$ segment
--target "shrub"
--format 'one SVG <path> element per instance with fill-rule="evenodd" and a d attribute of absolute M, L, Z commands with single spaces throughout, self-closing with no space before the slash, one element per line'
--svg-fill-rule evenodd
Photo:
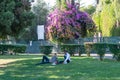
<path fill-rule="evenodd" d="M 4 44 L 0 44 L 0 51 L 2 55 L 6 53 L 8 50 L 8 48 L 11 49 L 14 47 L 11 45 Z"/>
<path fill-rule="evenodd" d="M 53 48 L 54 47 L 49 45 L 47 46 L 40 46 L 40 49 L 41 53 L 48 55 L 51 54 Z"/>
<path fill-rule="evenodd" d="M 94 45 L 93 45 L 95 50 L 99 56 L 99 59 L 102 61 L 106 51 L 106 46 L 107 48 L 106 43 L 94 43 Z"/>
<path fill-rule="evenodd" d="M 94 32 L 96 28 L 94 23 L 89 14 L 85 12 L 80 11 L 79 8 L 79 4 L 74 4 L 75 0 L 72 0 L 72 3 L 71 0 L 57 0 L 58 4 L 60 4 L 60 8 L 59 6 L 60 9 L 57 8 L 48 15 L 47 20 L 47 25 L 45 26 L 46 32 L 46 38 L 53 42 L 53 41 L 56 42 L 61 42 L 61 43 L 65 41 L 68 41 L 72 39 L 77 39 L 81 37 L 81 36 L 83 37 L 87 36 L 88 31 L 89 32 L 93 32 L 92 33 Z"/>
<path fill-rule="evenodd" d="M 1 54 L 5 54 L 5 52 L 12 54 L 15 53 L 24 53 L 26 49 L 26 45 L 19 44 L 15 45 L 17 44 L 0 44 L 0 50 Z"/>
<path fill-rule="evenodd" d="M 61 51 L 67 50 L 70 54 L 70 55 L 74 55 L 75 52 L 78 52 L 80 56 L 84 51 L 84 45 L 74 44 L 63 44 L 61 45 L 60 46 Z"/>
<path fill-rule="evenodd" d="M 85 51 L 88 57 L 90 56 L 90 52 L 91 52 L 93 47 L 92 47 L 94 43 L 92 42 L 88 42 L 84 44 L 85 48 Z"/>
<path fill-rule="evenodd" d="M 118 61 L 120 61 L 120 44 L 108 44 L 108 46 L 110 50 L 114 55 L 113 58 L 114 58 Z"/>
<path fill-rule="evenodd" d="M 81 56 L 81 54 L 85 53 L 85 49 L 84 45 L 78 45 L 77 49 L 78 49 L 79 56 Z"/>
<path fill-rule="evenodd" d="M 72 44 L 62 44 L 64 45 L 60 45 L 61 52 L 62 51 L 66 50 L 71 54 L 69 55 L 74 55 L 76 46 Z"/>
<path fill-rule="evenodd" d="M 26 45 L 22 45 L 18 44 L 20 45 L 14 45 L 14 52 L 17 53 L 25 53 L 26 47 Z"/>

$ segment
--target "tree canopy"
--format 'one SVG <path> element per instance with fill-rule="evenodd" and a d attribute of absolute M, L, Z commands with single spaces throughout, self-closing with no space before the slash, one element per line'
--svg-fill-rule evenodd
<path fill-rule="evenodd" d="M 97 5 L 97 9 L 93 16 L 93 18 L 95 22 L 98 27 L 98 30 L 102 31 L 102 35 L 105 36 L 120 36 L 120 7 L 119 9 L 120 5 L 120 0 L 99 0 L 99 4 Z"/>
<path fill-rule="evenodd" d="M 31 6 L 30 8 L 31 5 L 29 1 L 27 0 L 1 0 L 0 3 L 0 37 L 5 38 L 7 37 L 7 35 L 11 36 L 18 37 L 18 36 L 21 32 L 23 30 L 28 27 L 32 25 L 32 20 L 34 19 L 34 15 L 30 10 Z"/>
<path fill-rule="evenodd" d="M 51 40 L 52 41 L 57 41 L 62 42 L 67 41 L 73 39 L 78 39 L 78 38 L 87 36 L 87 33 L 95 30 L 95 25 L 93 21 L 89 15 L 88 13 L 80 11 L 79 8 L 80 4 L 79 6 L 79 3 L 75 3 L 75 1 L 73 0 L 57 0 L 58 6 L 55 10 L 48 15 L 48 17 L 46 27 L 46 35 L 47 39 Z"/>
<path fill-rule="evenodd" d="M 33 4 L 32 10 L 36 17 L 36 19 L 37 25 L 41 25 L 45 24 L 46 20 L 46 16 L 48 15 L 49 9 L 48 11 L 49 5 L 48 7 L 44 0 L 36 0 L 36 2 L 34 6 Z"/>

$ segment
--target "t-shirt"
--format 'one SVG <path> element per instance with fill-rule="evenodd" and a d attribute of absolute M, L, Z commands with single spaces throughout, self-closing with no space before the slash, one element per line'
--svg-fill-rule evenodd
<path fill-rule="evenodd" d="M 52 61 L 52 63 L 57 61 L 57 56 L 53 56 L 50 61 L 51 63 Z"/>
<path fill-rule="evenodd" d="M 65 59 L 64 61 L 66 62 L 68 59 L 70 62 L 70 55 L 71 54 L 67 53 L 64 55 Z"/>

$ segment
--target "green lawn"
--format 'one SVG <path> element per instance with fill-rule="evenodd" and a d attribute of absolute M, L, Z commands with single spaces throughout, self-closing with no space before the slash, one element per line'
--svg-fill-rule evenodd
<path fill-rule="evenodd" d="M 10 59 L 16 60 L 16 61 L 9 63 L 8 63 L 6 67 L 4 67 L 0 68 L 0 80 L 120 80 L 120 62 L 115 61 L 111 60 L 108 60 L 100 61 L 96 59 L 84 57 L 72 57 L 72 62 L 68 64 L 61 64 L 54 66 L 50 65 L 52 64 L 37 65 L 39 66 L 34 65 L 39 62 L 41 58 L 41 56 L 39 55 L 25 55 L 7 56 L 1 56 L 0 54 L 0 59 L 5 60 L 12 60 Z M 59 58 L 62 59 L 62 57 Z"/>

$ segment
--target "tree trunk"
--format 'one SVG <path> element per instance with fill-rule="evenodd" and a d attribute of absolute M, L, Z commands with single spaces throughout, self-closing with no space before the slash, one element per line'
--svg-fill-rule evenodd
<path fill-rule="evenodd" d="M 90 57 L 90 53 L 87 53 L 87 57 Z"/>
<path fill-rule="evenodd" d="M 103 55 L 99 55 L 100 61 L 103 61 Z"/>
<path fill-rule="evenodd" d="M 116 26 L 118 29 L 119 25 L 119 20 L 116 20 Z"/>
<path fill-rule="evenodd" d="M 79 55 L 81 58 L 81 53 L 79 51 Z"/>

